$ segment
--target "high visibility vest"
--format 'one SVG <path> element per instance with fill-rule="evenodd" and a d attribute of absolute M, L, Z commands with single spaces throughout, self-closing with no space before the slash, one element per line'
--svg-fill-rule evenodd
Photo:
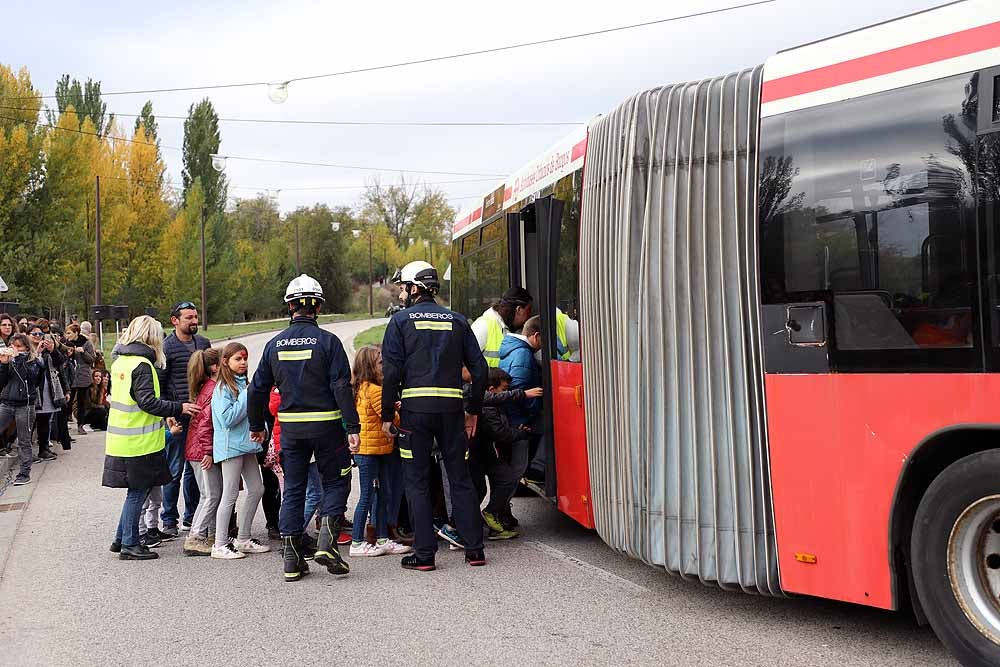
<path fill-rule="evenodd" d="M 131 395 L 131 383 L 133 370 L 142 364 L 147 364 L 151 369 L 155 396 L 160 398 L 160 389 L 158 375 L 152 363 L 144 357 L 131 355 L 123 355 L 113 362 L 111 370 L 112 383 L 106 440 L 106 455 L 121 457 L 138 457 L 156 452 L 165 448 L 165 427 L 163 418 L 142 411 Z"/>
<path fill-rule="evenodd" d="M 558 360 L 570 360 L 572 355 L 569 349 L 566 329 L 569 317 L 557 307 L 556 312 L 556 331 L 558 344 L 557 349 Z"/>
<path fill-rule="evenodd" d="M 486 345 L 482 351 L 487 363 L 488 367 L 499 367 L 500 361 L 500 349 L 504 335 L 501 327 L 495 317 L 483 315 L 488 325 Z"/>

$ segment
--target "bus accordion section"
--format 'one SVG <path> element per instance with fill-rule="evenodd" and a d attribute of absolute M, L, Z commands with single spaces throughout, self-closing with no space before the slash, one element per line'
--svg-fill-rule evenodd
<path fill-rule="evenodd" d="M 757 282 L 755 193 L 761 66 L 717 78 L 659 88 L 638 94 L 591 125 L 586 159 L 580 238 L 581 316 L 587 322 L 600 324 L 600 335 L 587 335 L 582 342 L 587 437 L 594 520 L 599 534 L 613 548 L 687 578 L 766 595 L 781 595 L 771 494 Z"/>

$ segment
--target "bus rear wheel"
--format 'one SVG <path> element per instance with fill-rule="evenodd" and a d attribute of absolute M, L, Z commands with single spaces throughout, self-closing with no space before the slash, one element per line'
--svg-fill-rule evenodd
<path fill-rule="evenodd" d="M 935 478 L 919 503 L 911 538 L 911 555 L 914 583 L 923 609 L 934 631 L 945 646 L 966 666 L 1000 666 L 1000 451 L 990 450 L 965 457 L 949 466 Z"/>

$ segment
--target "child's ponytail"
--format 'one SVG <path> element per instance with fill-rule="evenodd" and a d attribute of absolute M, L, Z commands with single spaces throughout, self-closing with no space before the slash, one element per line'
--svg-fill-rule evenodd
<path fill-rule="evenodd" d="M 196 350 L 192 355 L 188 364 L 187 374 L 189 394 L 189 400 L 194 401 L 207 381 L 211 376 L 211 366 L 220 364 L 220 355 L 217 349 L 212 348 L 205 350 Z"/>

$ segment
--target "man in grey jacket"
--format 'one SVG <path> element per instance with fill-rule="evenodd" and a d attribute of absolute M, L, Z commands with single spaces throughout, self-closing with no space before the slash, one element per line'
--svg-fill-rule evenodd
<path fill-rule="evenodd" d="M 197 334 L 199 322 L 197 307 L 193 302 L 183 301 L 174 306 L 171 312 L 171 321 L 175 330 L 164 339 L 164 354 L 166 358 L 166 367 L 162 373 L 164 398 L 183 403 L 188 401 L 187 366 L 194 351 L 208 349 L 211 345 L 209 340 Z M 183 527 L 190 527 L 200 496 L 191 466 L 184 458 L 184 450 L 189 422 L 189 417 L 183 416 L 178 420 L 183 430 L 172 440 L 166 453 L 172 479 L 170 483 L 163 486 L 163 504 L 161 515 L 163 527 L 159 532 L 175 538 L 178 534 L 178 500 L 183 485 L 184 507 Z"/>

